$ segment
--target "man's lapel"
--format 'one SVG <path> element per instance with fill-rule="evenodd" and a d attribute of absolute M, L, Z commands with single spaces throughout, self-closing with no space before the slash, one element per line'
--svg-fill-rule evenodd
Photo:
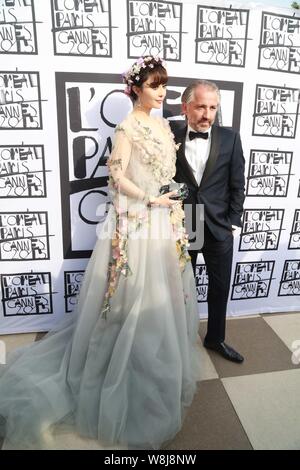
<path fill-rule="evenodd" d="M 204 185 L 208 177 L 211 173 L 213 169 L 217 159 L 219 153 L 220 143 L 220 134 L 219 127 L 214 125 L 212 126 L 211 135 L 211 145 L 209 155 L 201 181 L 200 186 L 200 188 Z"/>
<path fill-rule="evenodd" d="M 184 127 L 177 132 L 177 137 L 176 142 L 181 144 L 179 148 L 177 153 L 178 159 L 181 164 L 183 170 L 191 183 L 196 187 L 198 187 L 198 185 L 193 172 L 186 158 L 185 153 L 185 143 L 187 128 L 187 126 Z"/>

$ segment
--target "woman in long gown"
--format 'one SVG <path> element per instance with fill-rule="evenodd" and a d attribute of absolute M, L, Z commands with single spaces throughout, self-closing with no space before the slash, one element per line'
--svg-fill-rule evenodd
<path fill-rule="evenodd" d="M 135 102 L 134 109 L 116 129 L 114 147 L 108 163 L 110 178 L 109 187 L 113 202 L 87 267 L 76 310 L 72 316 L 66 318 L 40 341 L 14 352 L 6 365 L 0 368 L 0 413 L 2 425 L 0 432 L 12 444 L 23 448 L 42 445 L 43 434 L 58 423 L 70 423 L 81 436 L 95 438 L 108 445 L 117 444 L 146 449 L 157 448 L 174 436 L 181 428 L 185 407 L 191 403 L 199 376 L 198 319 L 195 283 L 187 249 L 187 238 L 183 225 L 183 211 L 179 203 L 170 198 L 174 193 L 159 196 L 160 186 L 170 183 L 175 173 L 176 147 L 167 120 L 150 117 L 151 108 L 160 108 L 165 95 L 166 71 L 160 59 L 150 56 L 139 59 L 126 74 L 127 92 Z"/>

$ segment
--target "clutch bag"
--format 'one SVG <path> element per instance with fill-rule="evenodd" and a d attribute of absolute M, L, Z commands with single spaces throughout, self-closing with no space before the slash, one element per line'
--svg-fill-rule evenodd
<path fill-rule="evenodd" d="M 170 197 L 170 199 L 183 200 L 187 198 L 189 194 L 189 191 L 188 186 L 184 183 L 182 183 L 172 182 L 167 185 L 162 186 L 160 189 L 160 195 L 175 191 L 178 193 Z"/>

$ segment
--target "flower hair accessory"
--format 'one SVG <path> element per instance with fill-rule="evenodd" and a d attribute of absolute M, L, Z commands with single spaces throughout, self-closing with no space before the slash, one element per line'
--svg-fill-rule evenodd
<path fill-rule="evenodd" d="M 166 62 L 158 56 L 154 57 L 155 56 L 144 56 L 146 57 L 141 57 L 132 65 L 130 69 L 122 74 L 123 82 L 127 85 L 124 91 L 127 96 L 131 94 L 132 85 L 139 83 L 140 77 L 140 70 L 148 68 L 154 68 L 155 65 L 161 65 L 164 67 L 166 66 Z"/>

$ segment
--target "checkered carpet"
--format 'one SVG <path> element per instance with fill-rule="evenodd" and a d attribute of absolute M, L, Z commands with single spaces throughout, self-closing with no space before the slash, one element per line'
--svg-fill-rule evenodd
<path fill-rule="evenodd" d="M 182 429 L 175 438 L 166 448 L 171 450 L 232 449 L 300 449 L 300 311 L 299 313 L 271 314 L 227 320 L 227 331 L 226 342 L 246 357 L 244 363 L 240 364 L 231 363 L 212 351 L 201 349 L 202 359 L 202 377 L 192 405 L 188 410 Z M 62 449 L 103 449 L 97 441 L 86 440 L 66 431 L 58 433 L 53 441 L 49 443 L 49 448 Z M 9 350 L 40 338 L 43 334 L 22 334 L 17 335 L 1 336 Z M 206 330 L 206 322 L 201 322 L 200 335 L 204 337 Z M 3 442 L 2 449 L 10 448 Z"/>

